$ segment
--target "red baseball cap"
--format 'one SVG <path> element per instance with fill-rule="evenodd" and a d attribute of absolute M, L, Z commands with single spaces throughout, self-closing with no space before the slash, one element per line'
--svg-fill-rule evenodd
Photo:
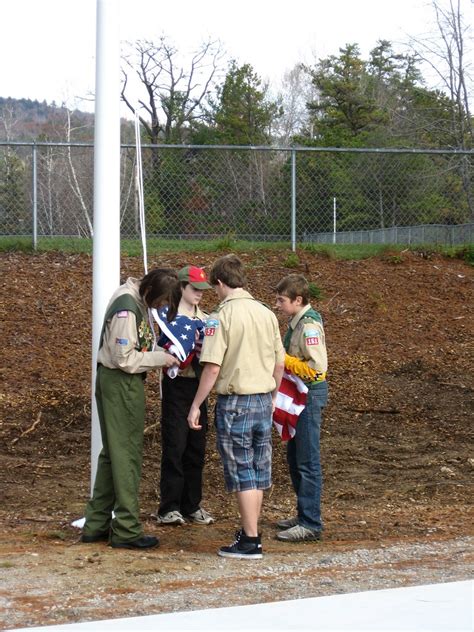
<path fill-rule="evenodd" d="M 199 267 L 195 266 L 187 266 L 178 271 L 178 276 L 179 280 L 190 284 L 196 289 L 204 290 L 205 289 L 210 289 L 213 287 L 208 283 L 206 275 L 203 269 Z"/>

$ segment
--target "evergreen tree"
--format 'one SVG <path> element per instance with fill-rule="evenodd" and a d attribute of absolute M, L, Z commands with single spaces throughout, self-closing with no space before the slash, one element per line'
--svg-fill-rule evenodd
<path fill-rule="evenodd" d="M 217 144 L 243 145 L 251 145 L 266 144 L 271 141 L 271 134 L 274 121 L 280 113 L 277 103 L 268 98 L 268 89 L 254 71 L 251 65 L 245 64 L 239 67 L 233 60 L 222 85 L 217 88 L 217 96 L 213 104 L 212 118 L 214 131 L 212 135 Z"/>

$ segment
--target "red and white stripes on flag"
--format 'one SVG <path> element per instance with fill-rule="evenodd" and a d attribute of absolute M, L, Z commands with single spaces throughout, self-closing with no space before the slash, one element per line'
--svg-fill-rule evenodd
<path fill-rule="evenodd" d="M 277 395 L 276 402 L 276 407 L 273 416 L 273 422 L 283 441 L 287 441 L 295 435 L 297 421 L 306 404 L 308 388 L 300 378 L 290 373 L 285 370 L 283 376 Z"/>

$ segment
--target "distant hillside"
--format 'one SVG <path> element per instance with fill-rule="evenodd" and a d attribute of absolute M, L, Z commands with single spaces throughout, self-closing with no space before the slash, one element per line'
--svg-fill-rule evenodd
<path fill-rule="evenodd" d="M 63 142 L 69 140 L 79 142 L 92 142 L 94 138 L 94 114 L 78 110 L 69 110 L 65 107 L 29 99 L 17 99 L 0 97 L 0 141 L 52 141 Z M 122 120 L 122 139 L 130 139 L 133 128 L 133 124 L 128 121 Z"/>

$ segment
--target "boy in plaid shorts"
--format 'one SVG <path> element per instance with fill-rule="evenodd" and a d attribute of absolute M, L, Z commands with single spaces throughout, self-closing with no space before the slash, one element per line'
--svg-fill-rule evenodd
<path fill-rule="evenodd" d="M 262 558 L 261 536 L 257 530 L 263 499 L 263 491 L 271 486 L 271 435 L 273 406 L 284 369 L 284 352 L 277 319 L 271 310 L 253 298 L 243 287 L 246 281 L 243 263 L 232 253 L 217 260 L 210 271 L 209 280 L 221 301 L 217 309 L 206 321 L 204 341 L 200 361 L 204 366 L 199 386 L 188 416 L 190 428 L 199 429 L 200 406 L 214 386 L 217 392 L 216 421 L 217 446 L 223 462 L 226 490 L 236 493 L 242 525 L 233 544 L 219 548 L 218 555 L 225 557 L 256 559 Z"/>

